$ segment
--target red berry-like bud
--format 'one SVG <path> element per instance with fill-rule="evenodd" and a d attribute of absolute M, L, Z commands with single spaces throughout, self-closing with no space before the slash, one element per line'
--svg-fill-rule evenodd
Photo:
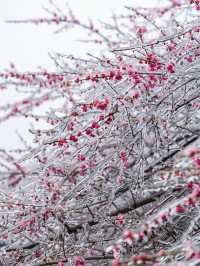
<path fill-rule="evenodd" d="M 69 139 L 70 140 L 74 142 L 77 142 L 78 140 L 78 139 L 75 135 L 71 135 Z"/>
<path fill-rule="evenodd" d="M 181 205 L 179 203 L 176 207 L 176 212 L 179 213 L 184 213 L 185 212 L 185 208 Z"/>
<path fill-rule="evenodd" d="M 169 64 L 167 67 L 168 72 L 173 73 L 175 72 L 175 69 L 173 64 Z"/>

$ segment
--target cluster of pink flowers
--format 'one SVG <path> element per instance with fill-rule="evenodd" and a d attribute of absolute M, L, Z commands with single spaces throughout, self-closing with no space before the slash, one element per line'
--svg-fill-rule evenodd
<path fill-rule="evenodd" d="M 200 152 L 198 143 L 199 133 L 198 123 L 199 117 L 199 59 L 200 55 L 199 40 L 199 20 L 196 16 L 200 1 L 171 0 L 154 9 L 127 7 L 125 14 L 112 16 L 110 24 L 102 24 L 102 29 L 92 22 L 82 23 L 69 8 L 65 13 L 52 0 L 48 2 L 55 12 L 48 10 L 50 17 L 18 21 L 25 23 L 59 25 L 63 28 L 80 27 L 88 32 L 92 43 L 98 44 L 110 52 L 84 59 L 57 53 L 53 59 L 60 68 L 52 72 L 45 69 L 37 72 L 19 72 L 13 63 L 8 70 L 0 73 L 0 90 L 3 94 L 11 85 L 18 92 L 27 92 L 19 101 L 0 105 L 0 123 L 14 117 L 26 118 L 34 124 L 30 130 L 34 143 L 31 147 L 19 133 L 20 139 L 24 148 L 7 151 L 0 149 L 0 214 L 1 222 L 0 233 L 2 237 L 4 248 L 0 250 L 0 255 L 10 266 L 10 260 L 14 260 L 24 265 L 46 265 L 50 264 L 82 266 L 89 265 L 105 265 L 119 266 L 143 264 L 156 265 L 162 257 L 174 265 L 178 256 L 184 254 L 181 262 L 184 266 L 199 260 L 199 231 L 200 171 Z M 174 238 L 166 242 L 171 248 L 165 248 L 163 238 L 167 234 Z M 39 115 L 40 107 L 46 110 Z M 52 108 L 46 113 L 49 103 Z M 190 16 L 184 22 L 183 16 Z M 190 243 L 185 243 L 186 235 Z M 150 250 L 145 252 L 147 244 Z M 157 242 L 155 247 L 155 233 Z"/>

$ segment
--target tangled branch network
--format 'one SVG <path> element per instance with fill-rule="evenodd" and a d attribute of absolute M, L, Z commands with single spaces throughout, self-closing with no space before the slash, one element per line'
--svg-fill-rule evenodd
<path fill-rule="evenodd" d="M 199 146 L 200 126 L 200 0 L 171 0 L 162 1 L 161 5 L 153 8 L 124 7 L 124 14 L 114 14 L 107 23 L 81 22 L 69 7 L 61 10 L 53 1 L 49 2 L 47 17 L 17 21 L 9 21 L 9 23 L 25 23 L 38 26 L 42 24 L 57 27 L 56 32 L 62 34 L 71 28 L 79 28 L 88 33 L 88 40 L 83 40 L 86 44 L 90 42 L 99 48 L 99 56 L 89 54 L 85 59 L 56 53 L 50 56 L 55 65 L 55 71 L 42 70 L 37 72 L 20 72 L 15 65 L 11 64 L 10 69 L 0 72 L 0 87 L 1 93 L 11 88 L 22 94 L 19 101 L 0 105 L 0 122 L 5 123 L 10 119 L 22 117 L 34 122 L 30 132 L 35 138 L 32 146 L 20 136 L 24 148 L 10 150 L 0 149 L 0 257 L 1 265 L 70 265 L 81 266 L 110 265 L 114 266 L 137 265 L 166 265 L 195 266 L 200 265 L 200 150 Z M 39 107 L 47 104 L 53 107 L 45 115 L 39 115 L 37 111 Z M 55 100 L 60 102 L 59 108 L 53 108 Z"/>

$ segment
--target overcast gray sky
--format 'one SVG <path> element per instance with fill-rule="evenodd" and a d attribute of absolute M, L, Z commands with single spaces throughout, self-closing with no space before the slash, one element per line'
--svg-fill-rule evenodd
<path fill-rule="evenodd" d="M 65 31 L 59 34 L 53 34 L 53 28 L 45 25 L 39 27 L 29 24 L 8 24 L 4 22 L 7 20 L 43 17 L 47 14 L 42 7 L 44 6 L 49 7 L 48 0 L 0 0 L 0 7 L 0 71 L 9 66 L 9 62 L 14 62 L 19 70 L 25 71 L 28 70 L 36 70 L 38 66 L 48 67 L 52 68 L 52 63 L 48 56 L 48 52 L 60 52 L 66 54 L 74 54 L 85 55 L 87 51 L 85 46 L 79 42 L 76 42 L 76 39 L 80 38 L 80 32 L 75 30 Z M 112 11 L 119 13 L 123 13 L 123 5 L 138 5 L 151 6 L 156 4 L 159 0 L 73 0 L 69 0 L 67 1 L 77 16 L 83 19 L 91 18 L 105 20 L 108 18 Z M 15 131 L 17 128 L 28 139 L 28 123 L 22 119 L 16 122 L 12 118 L 10 121 L 0 125 L 0 147 L 11 148 L 18 146 L 19 142 L 16 136 Z M 66 0 L 54 1 L 58 3 L 60 7 L 64 8 Z M 6 101 L 6 99 L 0 95 L 0 105 Z M 7 140 L 9 135 L 9 142 Z M 9 97 L 15 97 L 14 95 Z"/>

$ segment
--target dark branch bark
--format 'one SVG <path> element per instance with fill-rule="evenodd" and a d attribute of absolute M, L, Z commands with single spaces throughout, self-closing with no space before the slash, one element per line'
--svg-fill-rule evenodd
<path fill-rule="evenodd" d="M 16 251 L 16 250 L 20 249 L 27 250 L 32 249 L 40 244 L 36 242 L 37 243 L 32 243 L 26 246 L 24 246 L 16 248 L 11 248 L 6 250 L 6 252 Z"/>
<path fill-rule="evenodd" d="M 132 200 L 128 205 L 127 201 L 125 204 L 120 205 L 116 203 L 115 206 L 118 206 L 118 208 L 116 208 L 109 213 L 109 216 L 117 216 L 119 214 L 123 213 L 127 213 L 145 205 L 149 204 L 158 200 L 160 196 L 164 195 L 167 192 L 163 190 L 162 190 L 148 197 L 144 198 L 141 200 L 137 202 L 135 202 L 132 198 Z M 172 194 L 174 192 L 177 192 L 183 190 L 183 187 L 179 186 L 181 187 L 177 187 L 172 190 Z"/>
<path fill-rule="evenodd" d="M 106 256 L 99 256 L 85 257 L 84 260 L 87 261 L 92 261 L 97 260 L 95 261 L 104 260 L 113 260 L 114 258 L 114 256 L 110 255 Z M 49 262 L 36 264 L 36 266 L 45 266 L 54 265 L 58 265 L 58 262 L 60 261 L 51 261 L 53 262 Z M 61 261 L 63 262 L 68 262 L 68 259 L 64 260 Z"/>
<path fill-rule="evenodd" d="M 144 172 L 147 173 L 151 172 L 155 167 L 162 164 L 168 160 L 174 157 L 177 153 L 181 151 L 181 149 L 176 149 L 178 150 L 173 151 L 162 157 L 162 158 L 155 162 L 150 166 L 145 169 Z M 188 146 L 199 138 L 199 136 L 191 136 L 191 138 L 181 145 L 183 149 L 184 148 Z M 144 179 L 149 179 L 149 174 L 148 176 Z"/>

